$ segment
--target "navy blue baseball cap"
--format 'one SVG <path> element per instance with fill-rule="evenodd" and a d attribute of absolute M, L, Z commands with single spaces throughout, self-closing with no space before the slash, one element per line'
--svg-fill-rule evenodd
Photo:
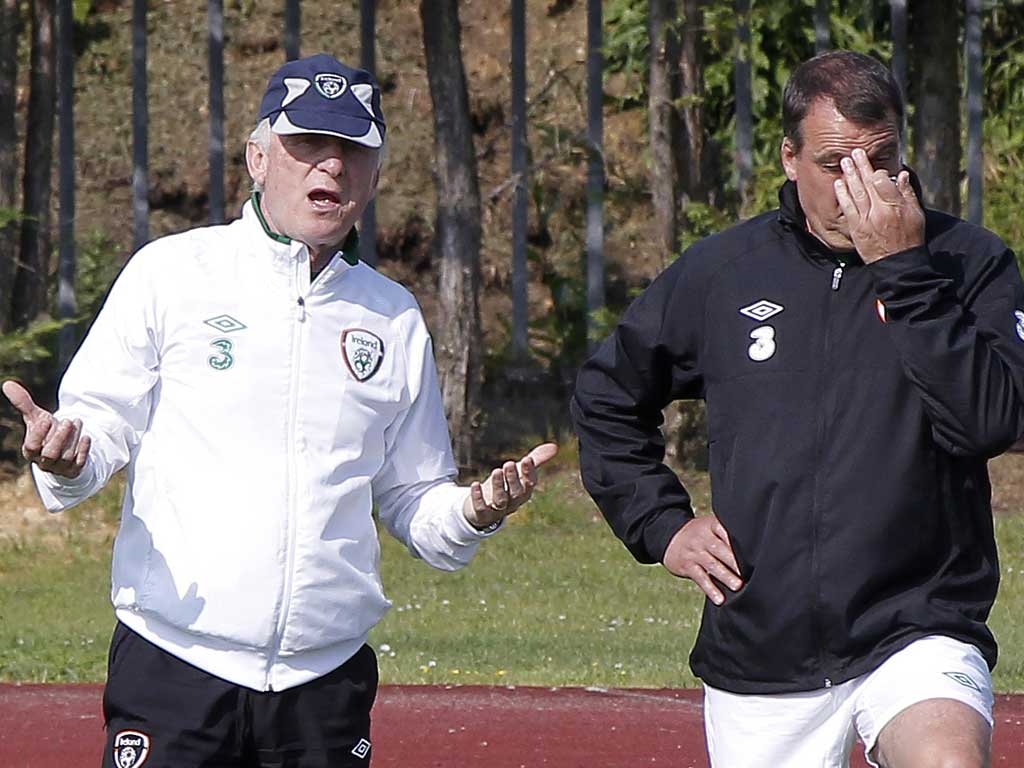
<path fill-rule="evenodd" d="M 374 77 L 367 71 L 348 67 L 329 55 L 318 54 L 288 62 L 273 74 L 261 103 L 258 120 L 268 118 L 273 132 L 283 135 L 309 133 L 332 135 L 372 148 L 382 147 L 386 126 L 380 103 L 381 99 L 380 89 Z"/>

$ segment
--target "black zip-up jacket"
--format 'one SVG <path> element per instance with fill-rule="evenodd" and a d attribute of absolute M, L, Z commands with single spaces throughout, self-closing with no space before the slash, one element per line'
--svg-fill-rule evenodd
<path fill-rule="evenodd" d="M 854 254 L 833 253 L 808 232 L 792 182 L 780 190 L 781 207 L 693 245 L 634 302 L 615 331 L 581 369 L 571 407 L 579 441 L 583 481 L 613 529 L 640 562 L 660 562 L 673 535 L 693 517 L 690 499 L 674 473 L 663 462 L 662 409 L 674 399 L 706 400 L 713 510 L 728 531 L 745 585 L 719 608 L 706 599 L 700 631 L 690 659 L 693 672 L 713 687 L 741 693 L 781 693 L 820 689 L 864 674 L 920 636 L 941 634 L 974 644 L 994 667 L 997 646 L 986 624 L 999 580 L 986 460 L 1008 449 L 1024 429 L 1024 289 L 1014 255 L 994 234 L 943 213 L 926 211 L 926 244 L 866 265 Z"/>

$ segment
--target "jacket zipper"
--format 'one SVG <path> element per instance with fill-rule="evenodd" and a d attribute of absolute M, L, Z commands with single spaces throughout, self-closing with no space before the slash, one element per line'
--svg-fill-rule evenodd
<path fill-rule="evenodd" d="M 839 262 L 833 271 L 831 289 L 834 291 L 838 291 L 840 287 L 841 282 L 845 265 L 843 262 Z"/>
<path fill-rule="evenodd" d="M 297 495 L 297 421 L 298 389 L 302 344 L 303 326 L 307 318 L 306 304 L 299 272 L 305 265 L 301 260 L 295 259 L 296 270 L 293 284 L 296 292 L 295 317 L 292 333 L 292 360 L 290 376 L 287 440 L 287 498 L 286 502 L 287 528 L 285 547 L 286 551 L 283 590 L 281 606 L 267 670 L 266 690 L 274 691 L 271 681 L 273 670 L 278 658 L 286 627 L 292 597 L 298 500 Z"/>
<path fill-rule="evenodd" d="M 824 633 L 820 615 L 820 608 L 822 601 L 820 592 L 821 578 L 819 571 L 818 544 L 819 518 L 823 511 L 822 497 L 823 471 L 819 466 L 815 474 L 814 494 L 812 506 L 811 535 L 811 548 L 812 577 L 814 586 L 814 609 L 812 613 L 813 631 L 817 639 L 815 645 L 819 650 L 819 668 L 825 669 Z M 826 425 L 827 387 L 827 374 L 829 359 L 834 295 L 840 290 L 846 262 L 837 260 L 831 276 L 831 290 L 826 299 L 826 314 L 824 328 L 823 348 L 821 358 L 818 421 L 816 455 L 822 455 Z M 833 686 L 833 681 L 827 676 L 823 676 L 822 684 L 827 690 Z"/>

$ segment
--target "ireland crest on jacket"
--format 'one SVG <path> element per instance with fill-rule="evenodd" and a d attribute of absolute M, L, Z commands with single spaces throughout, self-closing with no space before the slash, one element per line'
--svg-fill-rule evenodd
<path fill-rule="evenodd" d="M 375 334 L 364 329 L 346 329 L 342 334 L 341 339 L 342 355 L 351 374 L 359 381 L 365 381 L 372 377 L 380 368 L 384 358 L 385 350 L 383 341 Z"/>

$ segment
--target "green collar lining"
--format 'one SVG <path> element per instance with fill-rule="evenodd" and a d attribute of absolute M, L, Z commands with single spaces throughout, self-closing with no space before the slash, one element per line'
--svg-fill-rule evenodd
<path fill-rule="evenodd" d="M 288 245 L 292 244 L 292 239 L 273 231 L 268 224 L 261 209 L 261 192 L 254 191 L 251 198 L 256 216 L 267 236 L 276 242 Z M 356 266 L 359 262 L 358 252 L 359 248 L 359 239 L 357 230 L 354 226 L 347 235 L 341 247 L 341 257 L 351 266 Z"/>

